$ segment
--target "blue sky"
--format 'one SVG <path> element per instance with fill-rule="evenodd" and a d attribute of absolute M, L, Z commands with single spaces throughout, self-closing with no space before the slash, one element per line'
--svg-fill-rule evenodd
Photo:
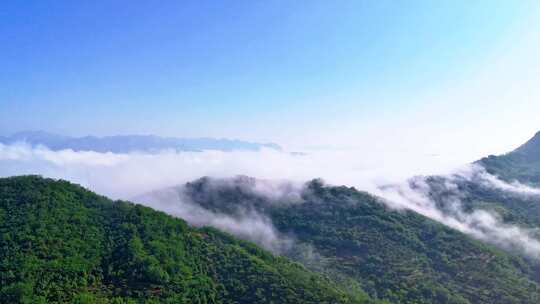
<path fill-rule="evenodd" d="M 212 136 L 276 142 L 294 147 L 331 146 L 348 147 L 369 146 L 375 149 L 400 149 L 413 146 L 426 153 L 439 153 L 454 145 L 466 146 L 480 154 L 486 151 L 501 152 L 529 137 L 540 128 L 536 114 L 540 109 L 540 95 L 534 81 L 540 70 L 536 51 L 540 51 L 540 1 L 525 1 L 147 1 L 4 1 L 0 6 L 0 134 L 29 129 L 39 129 L 71 135 L 145 133 L 175 136 Z"/>

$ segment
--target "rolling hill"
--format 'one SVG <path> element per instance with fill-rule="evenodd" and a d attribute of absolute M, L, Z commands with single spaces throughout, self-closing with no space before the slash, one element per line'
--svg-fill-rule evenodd
<path fill-rule="evenodd" d="M 534 280 L 535 272 L 527 262 L 521 258 L 475 240 L 468 236 L 411 211 L 390 210 L 376 197 L 353 188 L 329 186 L 316 179 L 307 183 L 298 196 L 269 197 L 253 190 L 258 181 L 247 177 L 238 177 L 231 180 L 203 178 L 178 188 L 181 197 L 215 214 L 225 214 L 236 218 L 256 214 L 270 219 L 276 230 L 282 235 L 294 239 L 293 245 L 282 253 L 313 270 L 327 275 L 351 289 L 358 286 L 368 292 L 372 297 L 398 303 L 535 303 L 540 300 L 540 285 Z"/>
<path fill-rule="evenodd" d="M 211 228 L 199 229 L 190 227 L 184 221 L 142 206 L 122 201 L 112 201 L 68 182 L 41 178 L 36 176 L 0 178 L 0 303 L 12 304 L 17 303 L 374 303 L 360 291 L 344 290 L 327 278 L 316 274 L 284 257 L 276 257 L 249 242 L 241 241 Z"/>

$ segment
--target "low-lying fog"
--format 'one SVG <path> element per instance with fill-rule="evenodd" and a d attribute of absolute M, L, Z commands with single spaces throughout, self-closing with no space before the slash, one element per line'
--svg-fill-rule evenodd
<path fill-rule="evenodd" d="M 413 210 L 481 240 L 503 247 L 521 250 L 525 255 L 540 258 L 540 242 L 532 236 L 533 231 L 502 222 L 496 213 L 480 210 L 467 213 L 462 210 L 459 192 L 450 197 L 454 212 L 449 213 L 440 210 L 427 194 L 428 190 L 422 178 L 414 179 L 415 187 L 411 187 L 410 178 L 417 175 L 446 174 L 452 172 L 454 176 L 448 175 L 446 186 L 450 190 L 457 189 L 452 181 L 457 176 L 518 195 L 539 195 L 540 190 L 517 184 L 508 184 L 488 174 L 479 167 L 460 164 L 446 157 L 443 162 L 437 155 L 408 155 L 404 153 L 369 153 L 364 150 L 320 150 L 303 153 L 292 153 L 267 149 L 256 151 L 234 151 L 230 152 L 214 151 L 192 152 L 163 151 L 159 153 L 132 153 L 122 154 L 89 152 L 75 152 L 71 150 L 52 151 L 44 147 L 33 147 L 22 143 L 13 145 L 0 145 L 0 176 L 28 174 L 38 174 L 48 177 L 65 179 L 82 185 L 96 192 L 114 198 L 128 199 L 146 197 L 140 202 L 181 217 L 196 225 L 211 225 L 257 242 L 269 249 L 279 251 L 282 246 L 286 246 L 292 241 L 280 237 L 269 219 L 260 214 L 248 213 L 239 218 L 210 212 L 185 201 L 180 197 L 164 195 L 151 198 L 147 193 L 180 185 L 204 176 L 222 178 L 244 175 L 266 180 L 289 181 L 297 185 L 320 176 L 329 184 L 353 186 L 381 197 L 383 202 L 393 208 Z M 258 185 L 256 191 L 271 196 L 273 192 L 271 187 Z"/>

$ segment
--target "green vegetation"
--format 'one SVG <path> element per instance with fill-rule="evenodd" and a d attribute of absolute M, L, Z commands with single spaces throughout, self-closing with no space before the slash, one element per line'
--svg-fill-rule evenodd
<path fill-rule="evenodd" d="M 444 226 L 413 212 L 388 210 L 377 198 L 353 188 L 325 186 L 320 180 L 311 181 L 303 191 L 301 201 L 272 201 L 242 186 L 244 178 L 232 183 L 220 183 L 204 178 L 186 185 L 185 193 L 196 203 L 210 210 L 232 214 L 248 209 L 255 210 L 271 218 L 276 228 L 284 235 L 292 235 L 296 240 L 295 246 L 286 254 L 313 270 L 323 272 L 353 290 L 358 286 L 374 297 L 388 300 L 394 303 L 476 303 L 504 304 L 515 303 L 540 303 L 540 286 L 533 279 L 534 272 L 526 262 L 520 258 L 483 244 L 459 232 Z"/>
<path fill-rule="evenodd" d="M 469 212 L 479 209 L 495 211 L 501 217 L 503 222 L 531 228 L 536 227 L 540 227 L 540 195 L 536 194 L 519 193 L 519 192 L 514 193 L 495 187 L 490 187 L 474 181 L 463 179 L 455 179 L 451 182 L 458 187 L 450 191 L 444 186 L 447 181 L 446 177 L 430 177 L 426 180 L 430 187 L 430 194 L 432 199 L 437 202 L 442 209 L 446 208 L 446 200 L 451 201 L 448 197 L 459 195 L 464 211 Z"/>
<path fill-rule="evenodd" d="M 26 303 L 314 303 L 513 304 L 540 303 L 540 263 L 482 243 L 414 212 L 389 210 L 378 198 L 352 188 L 327 186 L 320 179 L 307 183 L 300 195 L 267 197 L 252 190 L 256 180 L 244 177 L 225 182 L 204 177 L 179 189 L 195 203 L 208 210 L 239 217 L 257 213 L 270 219 L 280 235 L 294 239 L 293 245 L 285 250 L 282 257 L 275 256 L 255 245 L 211 228 L 194 229 L 181 220 L 149 208 L 123 201 L 112 201 L 70 183 L 32 176 L 0 178 L 0 304 Z M 499 213 L 504 222 L 532 228 L 540 227 L 540 196 L 511 193 L 464 178 L 451 181 L 456 187 L 448 190 L 446 177 L 430 177 L 426 179 L 431 197 L 443 212 L 457 192 L 466 213 L 481 208 Z M 503 156 L 491 156 L 478 161 L 488 172 L 510 182 L 515 180 L 532 185 L 540 185 L 540 133 L 519 149 Z"/>
<path fill-rule="evenodd" d="M 512 195 L 499 189 L 491 189 L 468 182 L 464 182 L 460 184 L 460 189 L 464 194 L 464 201 L 467 207 L 471 209 L 483 208 L 495 210 L 502 216 L 504 221 L 532 228 L 540 228 L 540 194 L 530 195 L 526 193 L 516 193 Z M 517 149 L 507 154 L 499 156 L 490 156 L 475 162 L 484 167 L 488 173 L 492 174 L 509 183 L 517 182 L 535 187 L 540 187 L 540 131 L 529 141 Z"/>
<path fill-rule="evenodd" d="M 509 153 L 499 156 L 491 155 L 476 162 L 483 166 L 491 174 L 495 175 L 508 182 L 517 181 L 536 186 L 540 186 L 540 131 L 535 136 L 526 143 L 515 150 Z"/>
<path fill-rule="evenodd" d="M 12 304 L 17 303 L 372 303 L 362 292 L 344 291 L 328 279 L 307 270 L 302 266 L 283 257 L 276 257 L 252 244 L 212 229 L 197 229 L 189 227 L 185 222 L 149 208 L 121 201 L 114 202 L 70 183 L 32 176 L 0 178 L 0 303 Z"/>
<path fill-rule="evenodd" d="M 519 181 L 523 183 L 535 186 L 540 186 L 540 160 L 532 160 L 522 153 L 513 152 L 499 156 L 491 156 L 481 159 L 478 163 L 485 167 L 488 173 L 495 175 L 508 182 Z"/>

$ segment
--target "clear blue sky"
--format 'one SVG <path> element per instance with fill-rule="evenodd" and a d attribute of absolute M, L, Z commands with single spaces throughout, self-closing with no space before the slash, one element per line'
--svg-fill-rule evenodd
<path fill-rule="evenodd" d="M 538 1 L 358 1 L 3 1 L 0 5 L 0 135 L 28 129 L 38 129 L 73 135 L 98 134 L 153 133 L 157 135 L 230 137 L 298 145 L 346 144 L 355 146 L 370 138 L 367 130 L 382 129 L 387 133 L 414 124 L 407 134 L 434 128 L 439 133 L 450 132 L 457 120 L 461 128 L 492 109 L 492 122 L 502 118 L 512 105 L 507 100 L 515 101 L 517 111 L 511 121 L 521 132 L 511 145 L 529 135 L 535 127 L 527 116 L 517 120 L 521 114 L 540 110 L 537 92 L 532 85 L 519 89 L 521 95 L 487 104 L 486 100 L 506 94 L 495 90 L 510 81 L 502 76 L 510 68 L 510 80 L 516 81 L 515 75 L 536 75 L 539 26 Z M 479 126 L 471 124 L 477 132 L 493 132 L 494 123 Z M 418 116 L 429 109 L 430 115 Z"/>

